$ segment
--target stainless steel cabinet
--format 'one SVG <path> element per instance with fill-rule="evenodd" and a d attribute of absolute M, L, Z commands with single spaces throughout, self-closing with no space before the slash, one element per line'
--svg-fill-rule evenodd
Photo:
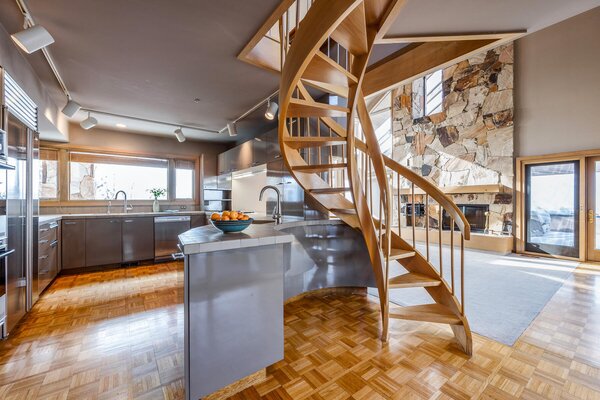
<path fill-rule="evenodd" d="M 41 224 L 39 228 L 38 255 L 37 269 L 38 277 L 37 294 L 39 295 L 49 285 L 59 272 L 59 224 L 56 222 Z"/>
<path fill-rule="evenodd" d="M 85 258 L 87 267 L 112 264 L 117 264 L 122 262 L 122 242 L 121 219 L 117 218 L 96 218 L 86 220 L 85 237 Z"/>
<path fill-rule="evenodd" d="M 83 218 L 79 220 L 66 220 L 62 221 L 61 249 L 62 249 L 62 268 L 65 269 L 81 268 L 86 266 L 86 222 Z"/>
<path fill-rule="evenodd" d="M 154 218 L 150 217 L 137 218 L 124 218 L 122 224 L 122 262 L 131 262 L 154 259 Z"/>
<path fill-rule="evenodd" d="M 268 147 L 268 143 L 266 141 L 266 135 L 262 135 L 261 137 L 257 138 L 252 141 L 252 166 L 256 166 L 261 165 L 267 163 L 268 159 L 268 155 L 267 151 Z"/>

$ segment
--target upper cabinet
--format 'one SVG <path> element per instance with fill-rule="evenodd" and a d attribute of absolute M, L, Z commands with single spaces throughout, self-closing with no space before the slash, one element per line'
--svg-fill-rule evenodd
<path fill-rule="evenodd" d="M 245 142 L 225 152 L 218 155 L 218 171 L 219 175 L 225 174 L 245 169 L 264 164 L 280 157 L 279 146 L 277 139 L 277 131 L 273 134 L 266 134 L 254 139 Z"/>

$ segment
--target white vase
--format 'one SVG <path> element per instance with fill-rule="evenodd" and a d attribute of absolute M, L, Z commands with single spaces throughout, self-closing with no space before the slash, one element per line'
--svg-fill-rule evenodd
<path fill-rule="evenodd" d="M 160 210 L 159 202 L 156 198 L 153 202 L 152 208 L 155 213 L 159 212 Z"/>

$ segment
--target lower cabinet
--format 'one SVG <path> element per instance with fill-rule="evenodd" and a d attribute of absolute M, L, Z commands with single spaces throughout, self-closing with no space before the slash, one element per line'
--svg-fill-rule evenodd
<path fill-rule="evenodd" d="M 153 259 L 154 257 L 154 217 L 143 217 L 141 218 L 124 218 L 122 224 L 122 262 L 130 262 Z"/>
<path fill-rule="evenodd" d="M 38 275 L 36 293 L 34 299 L 49 285 L 59 272 L 60 265 L 59 248 L 59 240 L 60 236 L 59 229 L 59 224 L 55 222 L 40 224 L 39 230 L 38 255 L 37 271 Z"/>
<path fill-rule="evenodd" d="M 86 266 L 86 220 L 82 219 L 77 220 L 62 220 L 62 236 L 61 240 L 62 256 L 62 269 L 69 269 L 80 268 Z"/>
<path fill-rule="evenodd" d="M 122 262 L 122 242 L 121 219 L 117 218 L 92 218 L 86 220 L 85 235 L 85 251 L 86 267 L 113 264 L 117 264 Z"/>

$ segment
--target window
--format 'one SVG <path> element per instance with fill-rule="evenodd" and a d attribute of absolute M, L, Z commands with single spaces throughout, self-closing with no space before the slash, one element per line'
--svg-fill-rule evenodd
<path fill-rule="evenodd" d="M 77 152 L 70 152 L 70 200 L 104 200 L 113 199 L 119 190 L 125 191 L 131 200 L 148 200 L 152 199 L 149 189 L 156 188 L 168 189 L 168 160 L 164 159 Z M 167 199 L 166 193 L 161 199 Z"/>
<path fill-rule="evenodd" d="M 39 200 L 54 200 L 58 199 L 58 151 L 50 149 L 40 149 L 40 163 L 39 194 Z"/>
<path fill-rule="evenodd" d="M 175 160 L 175 199 L 193 199 L 194 189 L 194 174 L 195 164 L 193 161 L 185 160 Z"/>
<path fill-rule="evenodd" d="M 392 155 L 392 146 L 393 142 L 392 137 L 392 111 L 391 102 L 392 92 L 388 91 L 383 97 L 375 106 L 370 113 L 372 122 L 381 152 L 385 155 L 390 156 Z"/>
<path fill-rule="evenodd" d="M 443 97 L 443 74 L 441 69 L 434 72 L 412 82 L 412 113 L 413 119 L 422 118 L 442 111 Z"/>

